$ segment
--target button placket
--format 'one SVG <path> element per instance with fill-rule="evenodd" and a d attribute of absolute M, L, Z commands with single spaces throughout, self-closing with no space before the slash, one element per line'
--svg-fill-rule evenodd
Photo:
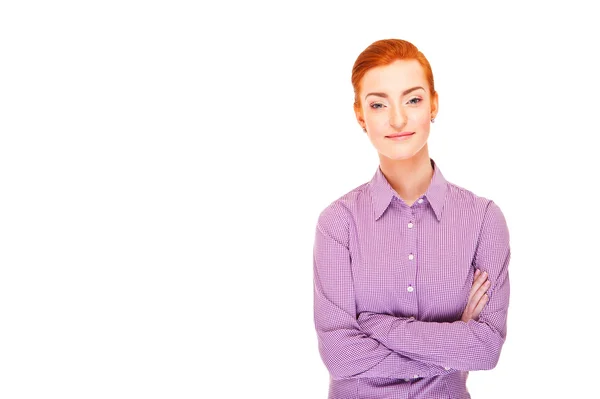
<path fill-rule="evenodd" d="M 416 238 L 414 238 L 415 231 L 413 231 L 410 241 L 411 243 L 410 248 L 411 252 L 408 256 L 411 266 L 415 267 L 415 262 L 413 262 L 414 258 L 415 245 Z M 407 225 L 408 229 L 413 229 L 415 226 L 414 222 L 415 218 L 414 211 L 411 211 L 411 219 Z M 407 291 L 411 294 L 414 290 L 413 283 L 410 283 L 407 288 Z M 416 269 L 412 268 L 411 271 L 411 280 L 415 281 L 414 280 L 416 273 Z"/>

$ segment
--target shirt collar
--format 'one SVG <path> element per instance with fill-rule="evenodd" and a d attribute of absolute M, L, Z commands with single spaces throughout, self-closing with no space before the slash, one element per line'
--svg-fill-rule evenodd
<path fill-rule="evenodd" d="M 378 165 L 374 176 L 369 183 L 371 196 L 373 204 L 374 214 L 375 220 L 378 220 L 388 207 L 393 197 L 400 198 L 391 186 Z M 440 221 L 446 194 L 448 182 L 444 177 L 441 171 L 432 158 L 429 158 L 434 171 L 430 184 L 424 195 L 431 206 L 439 222 Z"/>

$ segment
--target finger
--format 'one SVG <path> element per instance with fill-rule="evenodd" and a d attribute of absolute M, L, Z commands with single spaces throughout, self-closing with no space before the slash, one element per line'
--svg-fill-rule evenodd
<path fill-rule="evenodd" d="M 471 301 L 472 309 L 475 309 L 476 306 L 486 294 L 491 284 L 488 280 L 475 292 Z"/>
<path fill-rule="evenodd" d="M 486 282 L 479 287 L 475 295 L 473 296 L 479 296 L 480 299 L 487 291 L 491 285 L 491 283 L 488 279 Z"/>
<path fill-rule="evenodd" d="M 488 279 L 488 281 L 483 282 L 483 284 L 479 285 L 470 298 L 467 306 L 471 310 L 473 310 L 486 292 L 489 288 L 491 284 Z"/>
<path fill-rule="evenodd" d="M 487 278 L 487 273 L 483 272 L 476 278 L 475 279 L 471 288 L 469 295 L 469 299 L 470 301 L 476 291 L 480 288 L 482 284 L 484 284 Z"/>
<path fill-rule="evenodd" d="M 485 282 L 486 281 L 488 276 L 487 273 L 488 272 L 481 272 L 478 277 L 474 280 L 472 288 L 473 292 L 480 288 Z"/>
<path fill-rule="evenodd" d="M 470 290 L 469 297 L 469 301 L 480 286 L 483 282 L 478 278 L 474 278 L 474 280 L 472 286 Z"/>
<path fill-rule="evenodd" d="M 480 273 L 477 279 L 481 282 L 484 282 L 488 277 L 488 273 L 484 271 Z"/>
<path fill-rule="evenodd" d="M 473 312 L 471 317 L 475 320 L 478 318 L 482 310 L 488 302 L 490 297 L 486 294 L 484 294 L 484 295 L 478 303 Z"/>
<path fill-rule="evenodd" d="M 479 301 L 467 315 L 470 316 L 471 319 L 476 320 L 477 320 L 484 306 L 487 304 L 489 297 L 487 294 L 484 294 Z"/>

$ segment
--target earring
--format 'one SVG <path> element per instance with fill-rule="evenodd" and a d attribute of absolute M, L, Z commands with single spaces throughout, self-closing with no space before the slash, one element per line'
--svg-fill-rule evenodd
<path fill-rule="evenodd" d="M 432 118 L 431 121 L 433 124 L 435 122 L 435 118 Z"/>
<path fill-rule="evenodd" d="M 366 134 L 367 131 L 366 128 L 363 128 L 363 130 Z"/>

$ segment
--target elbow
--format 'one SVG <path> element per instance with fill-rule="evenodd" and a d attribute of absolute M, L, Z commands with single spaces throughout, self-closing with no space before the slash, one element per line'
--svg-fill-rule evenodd
<path fill-rule="evenodd" d="M 463 371 L 489 370 L 494 369 L 498 363 L 504 341 L 500 336 L 495 336 L 492 338 L 488 336 L 485 341 L 479 340 L 476 344 L 463 348 L 465 356 L 460 356 L 457 352 L 457 360 L 460 359 L 454 368 Z"/>
<path fill-rule="evenodd" d="M 355 378 L 354 376 L 344 372 L 343 370 L 337 371 L 333 371 L 330 369 L 328 370 L 330 370 L 329 374 L 330 374 L 331 379 L 336 380 L 343 380 L 348 379 Z"/>
<path fill-rule="evenodd" d="M 351 364 L 343 361 L 338 354 L 328 351 L 321 347 L 320 350 L 322 360 L 330 375 L 333 380 L 338 380 L 354 378 L 356 373 L 353 369 Z"/>
<path fill-rule="evenodd" d="M 499 360 L 500 356 L 501 348 L 499 347 L 489 348 L 487 355 L 483 361 L 480 370 L 491 370 L 495 368 Z"/>
<path fill-rule="evenodd" d="M 500 354 L 500 348 L 496 346 L 493 347 L 489 346 L 484 347 L 480 347 L 468 357 L 464 357 L 454 368 L 458 370 L 465 371 L 490 370 L 495 368 L 499 360 Z"/>
<path fill-rule="evenodd" d="M 482 351 L 485 354 L 481 358 L 477 368 L 474 370 L 489 370 L 493 369 L 497 366 L 500 356 L 504 340 L 499 337 L 491 343 L 485 346 Z"/>
<path fill-rule="evenodd" d="M 502 331 L 485 322 L 473 322 L 471 325 L 474 339 L 473 344 L 468 347 L 469 357 L 468 364 L 465 365 L 465 370 L 469 371 L 473 370 L 489 370 L 493 369 L 497 366 L 505 340 L 506 334 L 506 330 Z"/>
<path fill-rule="evenodd" d="M 331 362 L 324 362 L 327 369 L 332 380 L 340 380 L 353 378 L 354 376 L 350 373 L 348 369 L 339 364 Z"/>

